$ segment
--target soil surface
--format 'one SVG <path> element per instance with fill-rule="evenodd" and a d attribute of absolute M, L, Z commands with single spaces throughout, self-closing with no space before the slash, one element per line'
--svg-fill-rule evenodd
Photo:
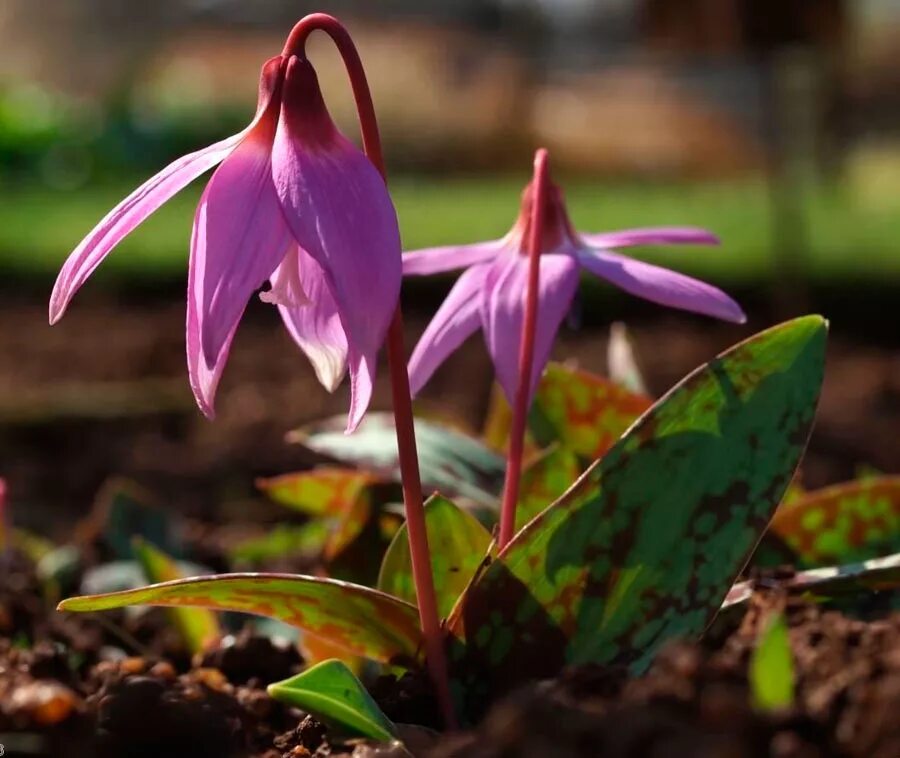
<path fill-rule="evenodd" d="M 106 302 L 88 299 L 51 330 L 42 304 L 0 305 L 0 474 L 8 480 L 14 523 L 66 542 L 78 522 L 89 564 L 109 557 L 84 529 L 84 519 L 102 483 L 112 475 L 129 476 L 192 524 L 187 558 L 221 571 L 228 567 L 221 550 L 234 533 L 261 533 L 285 514 L 258 496 L 253 479 L 307 467 L 316 460 L 308 451 L 284 443 L 284 432 L 310 420 L 347 411 L 347 389 L 327 396 L 268 308 L 253 308 L 239 332 L 218 398 L 219 418 L 212 424 L 196 411 L 184 371 L 183 304 Z M 666 649 L 645 676 L 630 680 L 620 669 L 579 667 L 508 696 L 467 732 L 438 736 L 434 701 L 424 676 L 383 677 L 369 683 L 372 694 L 394 722 L 420 725 L 402 733 L 415 755 L 445 758 L 492 756 L 729 757 L 899 756 L 900 746 L 900 614 L 850 615 L 784 594 L 770 577 L 744 614 L 701 643 L 681 642 Z M 181 646 L 162 612 L 59 615 L 27 558 L 9 551 L 0 558 L 0 738 L 7 756 L 292 756 L 405 757 L 402 748 L 344 740 L 311 717 L 268 699 L 264 685 L 297 672 L 303 661 L 293 648 L 243 630 L 193 658 Z M 807 486 L 818 486 L 851 478 L 862 465 L 889 473 L 900 472 L 900 352 L 838 329 L 832 339 L 820 415 L 802 473 Z M 650 389 L 658 395 L 696 366 L 772 321 L 760 319 L 738 328 L 675 316 L 632 325 L 632 334 Z M 747 679 L 748 659 L 762 624 L 779 609 L 787 615 L 796 669 L 795 705 L 773 713 L 754 708 Z M 422 401 L 476 429 L 485 409 L 493 373 L 478 337 L 436 375 Z M 598 372 L 605 368 L 605 332 L 596 329 L 564 334 L 554 353 Z M 388 383 L 383 377 L 376 388 L 375 407 L 388 407 Z M 425 324 L 414 315 L 407 325 L 410 346 Z M 77 586 L 84 564 L 66 582 Z"/>
<path fill-rule="evenodd" d="M 309 467 L 317 458 L 300 446 L 284 444 L 285 433 L 303 423 L 347 411 L 349 394 L 346 385 L 330 396 L 318 384 L 307 361 L 293 345 L 272 308 L 252 305 L 240 328 L 218 394 L 216 423 L 211 423 L 196 410 L 184 369 L 184 303 L 79 301 L 57 326 L 47 327 L 44 304 L 29 300 L 0 306 L 0 461 L 13 498 L 17 522 L 59 538 L 86 511 L 100 486 L 110 475 L 124 475 L 137 481 L 178 512 L 220 524 L 234 520 L 264 523 L 283 514 L 260 498 L 253 485 L 254 478 Z M 850 479 L 862 465 L 886 472 L 900 472 L 900 448 L 895 443 L 900 421 L 900 350 L 867 341 L 867 335 L 832 329 L 826 379 L 816 427 L 802 473 L 809 487 Z M 630 331 L 651 392 L 658 395 L 713 355 L 774 322 L 762 315 L 741 328 L 688 316 L 673 315 L 650 322 L 634 321 Z M 431 379 L 419 402 L 477 430 L 486 408 L 493 373 L 481 337 L 474 337 Z M 574 332 L 564 329 L 553 354 L 599 372 L 606 370 L 606 331 L 596 328 Z M 389 382 L 383 365 L 372 407 L 389 408 Z M 426 323 L 415 314 L 406 320 L 410 350 Z"/>

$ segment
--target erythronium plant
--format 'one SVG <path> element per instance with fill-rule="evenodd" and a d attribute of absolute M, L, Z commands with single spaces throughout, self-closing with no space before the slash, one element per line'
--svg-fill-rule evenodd
<path fill-rule="evenodd" d="M 717 614 L 767 526 L 794 474 L 809 435 L 822 379 L 827 328 L 823 318 L 810 316 L 782 324 L 743 342 L 688 376 L 655 404 L 559 499 L 547 505 L 500 550 L 484 527 L 450 501 L 436 496 L 426 506 L 424 520 L 434 549 L 431 558 L 440 610 L 447 617 L 445 626 L 454 695 L 467 717 L 476 718 L 491 699 L 531 679 L 553 676 L 566 664 L 621 664 L 639 672 L 669 639 L 702 635 Z M 137 604 L 190 605 L 274 616 L 351 654 L 401 666 L 415 665 L 421 658 L 422 635 L 417 620 L 413 561 L 399 533 L 384 559 L 377 589 L 311 576 L 235 574 L 170 582 L 114 594 L 66 600 L 61 609 L 91 611 Z M 900 582 L 896 558 L 858 570 L 851 587 Z M 727 602 L 738 603 L 746 590 L 739 587 Z M 305 702 L 311 702 L 305 684 L 297 683 Z"/>
<path fill-rule="evenodd" d="M 524 190 L 520 215 L 509 234 L 499 240 L 469 245 L 434 248 L 406 253 L 403 260 L 404 275 L 419 275 L 466 268 L 422 336 L 411 357 L 409 371 L 412 390 L 418 392 L 441 363 L 481 326 L 500 384 L 513 408 L 508 454 L 507 477 L 501 509 L 499 543 L 502 548 L 513 537 L 527 413 L 537 381 L 547 363 L 557 331 L 570 308 L 583 269 L 610 282 L 629 293 L 660 304 L 739 323 L 745 322 L 745 315 L 736 302 L 719 289 L 683 275 L 615 253 L 614 248 L 653 244 L 717 244 L 717 238 L 707 231 L 690 228 L 650 228 L 602 234 L 579 234 L 569 220 L 561 190 L 550 181 L 547 152 L 539 149 L 535 158 L 533 179 Z"/>
<path fill-rule="evenodd" d="M 420 616 L 432 674 L 446 720 L 453 722 L 424 521 L 400 309 L 401 249 L 396 215 L 385 184 L 385 170 L 374 107 L 362 63 L 349 33 L 334 17 L 313 13 L 295 25 L 281 54 L 263 64 L 256 117 L 244 131 L 176 161 L 129 195 L 93 229 L 64 263 L 50 300 L 50 322 L 58 322 L 76 291 L 116 245 L 157 208 L 199 175 L 220 163 L 203 193 L 194 222 L 189 270 L 186 336 L 190 383 L 202 412 L 212 417 L 214 396 L 239 321 L 250 297 L 267 279 L 272 286 L 261 298 L 277 306 L 292 337 L 311 360 L 321 383 L 332 391 L 350 367 L 351 399 L 347 432 L 361 422 L 371 398 L 378 351 L 386 337 L 403 489 Z M 357 108 L 365 155 L 336 129 L 325 107 L 314 69 L 305 54 L 306 39 L 317 29 L 330 35 L 345 63 Z"/>

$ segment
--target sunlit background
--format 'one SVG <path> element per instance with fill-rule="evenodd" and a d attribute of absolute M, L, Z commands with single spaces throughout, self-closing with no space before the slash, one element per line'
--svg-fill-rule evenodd
<path fill-rule="evenodd" d="M 632 302 L 598 284 L 587 285 L 580 313 L 583 330 L 566 336 L 557 353 L 603 370 L 605 326 L 618 317 L 633 323 L 638 353 L 657 392 L 728 343 L 787 316 L 816 309 L 831 317 L 840 346 L 825 402 L 824 433 L 850 462 L 890 468 L 898 462 L 877 440 L 893 439 L 900 389 L 892 348 L 900 344 L 895 306 L 900 289 L 900 5 L 894 0 L 371 0 L 312 3 L 282 0 L 3 0 L 0 12 L 0 455 L 13 484 L 30 497 L 51 492 L 75 499 L 119 469 L 156 479 L 173 492 L 190 479 L 199 501 L 214 499 L 202 489 L 210 471 L 270 472 L 297 462 L 299 453 L 281 445 L 282 433 L 298 422 L 346 408 L 346 389 L 331 398 L 312 384 L 311 372 L 265 305 L 252 306 L 223 382 L 220 421 L 211 426 L 194 411 L 183 367 L 183 294 L 190 226 L 202 179 L 160 211 L 116 250 L 58 327 L 47 327 L 44 309 L 56 270 L 81 237 L 129 190 L 175 157 L 240 129 L 253 112 L 260 64 L 279 51 L 292 23 L 307 11 L 338 13 L 353 32 L 371 79 L 405 244 L 408 248 L 500 237 L 512 223 L 535 146 L 546 146 L 578 227 L 594 231 L 644 225 L 696 224 L 719 233 L 722 249 L 645 250 L 640 255 L 707 279 L 733 292 L 747 307 L 752 322 L 741 331 Z M 425 399 L 475 424 L 490 382 L 490 367 L 477 339 L 437 377 Z M 330 108 L 343 129 L 355 139 L 354 115 L 340 61 L 324 38 L 309 45 Z M 408 285 L 405 295 L 412 343 L 451 280 Z M 826 447 L 812 463 L 812 478 L 831 479 Z M 384 385 L 376 403 L 388 402 Z"/>

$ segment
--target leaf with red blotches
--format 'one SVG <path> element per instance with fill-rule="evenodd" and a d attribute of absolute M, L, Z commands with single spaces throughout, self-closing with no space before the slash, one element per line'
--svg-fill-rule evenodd
<path fill-rule="evenodd" d="M 532 434 L 539 444 L 546 446 L 557 443 L 590 460 L 601 458 L 618 440 L 634 421 L 652 405 L 652 400 L 647 396 L 635 393 L 607 379 L 557 363 L 550 363 L 545 370 L 535 396 L 529 419 L 529 426 Z"/>
<path fill-rule="evenodd" d="M 806 493 L 778 509 L 770 527 L 771 533 L 793 552 L 795 566 L 802 568 L 811 568 L 830 564 L 863 561 L 900 550 L 900 476 L 882 476 L 845 483 Z"/>
<path fill-rule="evenodd" d="M 444 617 L 448 614 L 478 568 L 491 542 L 491 535 L 474 516 L 459 508 L 451 501 L 435 493 L 424 505 L 426 529 L 430 551 L 433 577 L 439 614 Z M 378 580 L 378 589 L 412 603 L 416 602 L 407 529 L 405 523 L 395 536 L 384 556 Z"/>
<path fill-rule="evenodd" d="M 523 470 L 520 483 L 520 494 L 516 512 L 516 528 L 521 528 L 564 494 L 582 473 L 582 468 L 576 454 L 567 448 L 554 445 L 541 454 Z"/>
<path fill-rule="evenodd" d="M 273 618 L 295 627 L 308 634 L 318 636 L 351 653 L 385 663 L 404 663 L 416 658 L 421 640 L 418 613 L 415 607 L 399 599 L 373 589 L 336 580 L 300 575 L 278 574 L 226 574 L 216 576 L 179 580 L 116 593 L 69 598 L 58 605 L 61 611 L 97 611 L 136 605 L 148 605 L 170 607 L 195 607 L 238 612 Z"/>
<path fill-rule="evenodd" d="M 313 470 L 287 474 L 270 478 L 261 478 L 256 481 L 256 486 L 275 502 L 314 517 L 340 517 L 360 498 L 364 496 L 369 487 L 382 480 L 378 476 L 370 472 L 340 467 L 320 467 Z"/>
<path fill-rule="evenodd" d="M 759 540 L 793 476 L 808 440 L 823 376 L 827 325 L 821 317 L 809 316 L 774 327 L 738 345 L 688 376 L 649 410 L 605 456 L 588 469 L 576 485 L 517 534 L 511 543 L 477 575 L 451 614 L 449 655 L 459 689 L 467 694 L 467 710 L 471 713 L 495 696 L 532 679 L 556 675 L 565 664 L 624 664 L 641 671 L 663 644 L 674 638 L 697 636 L 707 628 Z"/>

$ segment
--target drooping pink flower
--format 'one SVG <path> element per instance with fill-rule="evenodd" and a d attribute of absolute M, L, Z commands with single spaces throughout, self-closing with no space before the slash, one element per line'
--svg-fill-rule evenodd
<path fill-rule="evenodd" d="M 431 248 L 406 253 L 403 257 L 403 275 L 423 275 L 465 268 L 415 347 L 409 363 L 411 391 L 416 395 L 437 368 L 472 334 L 481 327 L 500 384 L 511 403 L 515 396 L 518 380 L 519 349 L 524 316 L 529 264 L 527 250 L 532 214 L 533 187 L 531 183 L 524 189 L 520 215 L 512 229 L 502 239 L 467 245 Z M 716 236 L 702 229 L 675 227 L 651 228 L 596 234 L 577 233 L 569 220 L 561 190 L 551 183 L 547 194 L 540 262 L 538 312 L 531 392 L 548 361 L 555 336 L 575 297 L 581 271 L 585 270 L 634 295 L 673 308 L 691 311 L 738 323 L 745 322 L 745 315 L 737 303 L 717 288 L 681 274 L 622 255 L 614 249 L 644 245 L 675 244 L 719 244 Z"/>
<path fill-rule="evenodd" d="M 256 117 L 244 131 L 175 161 L 128 196 L 88 234 L 63 265 L 50 300 L 50 323 L 58 322 L 76 291 L 118 243 L 166 201 L 207 170 L 221 163 L 204 190 L 194 221 L 189 269 L 186 338 L 190 383 L 201 410 L 212 418 L 214 397 L 238 324 L 250 298 L 268 279 L 272 288 L 260 294 L 264 301 L 276 305 L 291 336 L 310 359 L 320 382 L 332 392 L 350 367 L 351 399 L 348 428 L 355 428 L 363 416 L 371 398 L 377 356 L 397 304 L 401 278 L 401 251 L 397 218 L 383 179 L 367 157 L 338 131 L 327 112 L 312 65 L 303 57 L 282 55 L 269 60 L 262 69 Z"/>

